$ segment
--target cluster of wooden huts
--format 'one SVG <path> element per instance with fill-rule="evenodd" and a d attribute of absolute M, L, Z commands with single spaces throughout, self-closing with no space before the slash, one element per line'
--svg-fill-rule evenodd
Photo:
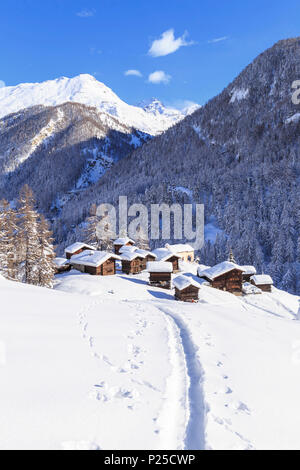
<path fill-rule="evenodd" d="M 241 295 L 244 293 L 250 293 L 271 292 L 273 283 L 272 278 L 268 275 L 262 274 L 258 275 L 254 266 L 240 266 L 231 261 L 226 261 L 205 269 L 199 266 L 197 274 L 199 278 L 203 280 L 209 285 L 220 290 L 227 291 L 237 295 Z"/>
<path fill-rule="evenodd" d="M 236 264 L 231 253 L 229 260 L 212 267 L 199 266 L 197 271 L 198 281 L 191 275 L 178 275 L 172 279 L 172 275 L 179 272 L 180 268 L 179 261 L 194 262 L 194 250 L 189 244 L 179 244 L 171 245 L 167 244 L 162 248 L 158 248 L 151 251 L 138 248 L 133 240 L 127 237 L 115 239 L 113 244 L 114 252 L 100 251 L 85 243 L 77 242 L 65 248 L 65 258 L 55 258 L 56 273 L 62 273 L 73 268 L 83 273 L 103 276 L 116 274 L 116 262 L 120 264 L 122 272 L 128 275 L 139 273 L 146 270 L 149 274 L 149 285 L 166 289 L 175 288 L 175 299 L 192 302 L 198 300 L 199 291 L 202 283 L 218 289 L 238 295 L 250 293 L 270 292 L 273 282 L 269 275 L 257 275 L 256 270 L 253 266 L 240 266 Z"/>

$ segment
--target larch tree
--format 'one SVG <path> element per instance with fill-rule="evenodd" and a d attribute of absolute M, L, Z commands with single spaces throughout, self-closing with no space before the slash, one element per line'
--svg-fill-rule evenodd
<path fill-rule="evenodd" d="M 38 285 L 46 287 L 52 287 L 55 270 L 53 261 L 55 257 L 53 242 L 54 241 L 51 230 L 50 230 L 48 221 L 46 220 L 44 216 L 41 216 L 37 226 L 38 227 L 39 245 L 39 262 L 37 267 L 38 271 Z"/>
<path fill-rule="evenodd" d="M 40 243 L 38 231 L 38 222 L 39 216 L 35 208 L 35 201 L 33 193 L 29 186 L 25 184 L 20 193 L 18 205 L 18 219 L 19 231 L 18 235 L 19 251 L 21 270 L 21 279 L 24 283 L 39 285 L 39 274 L 38 270 L 39 258 L 39 247 Z"/>
<path fill-rule="evenodd" d="M 17 219 L 15 210 L 12 209 L 7 201 L 3 200 L 0 204 L 0 268 L 2 272 L 8 279 L 13 280 L 17 280 L 18 270 L 18 263 L 16 246 L 17 226 Z"/>
<path fill-rule="evenodd" d="M 101 240 L 98 236 L 97 229 L 97 225 L 99 221 L 99 219 L 96 213 L 97 209 L 97 208 L 96 204 L 92 204 L 90 208 L 90 212 L 85 222 L 84 234 L 83 234 L 85 242 L 89 244 L 98 250 L 102 249 L 101 248 Z"/>

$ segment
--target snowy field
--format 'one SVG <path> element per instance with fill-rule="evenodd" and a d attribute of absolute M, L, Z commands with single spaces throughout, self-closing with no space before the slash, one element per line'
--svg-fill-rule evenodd
<path fill-rule="evenodd" d="M 56 290 L 27 286 L 0 279 L 1 306 L 0 321 L 0 449 L 300 449 L 300 415 L 299 411 L 300 383 L 300 322 L 296 319 L 299 298 L 275 289 L 272 294 L 250 295 L 243 298 L 202 286 L 199 304 L 187 304 L 173 300 L 173 292 L 147 286 L 147 273 L 134 276 L 95 277 L 73 271 L 57 276 Z"/>

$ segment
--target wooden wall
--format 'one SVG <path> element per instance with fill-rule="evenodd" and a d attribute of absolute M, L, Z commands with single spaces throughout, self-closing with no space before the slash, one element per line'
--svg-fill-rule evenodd
<path fill-rule="evenodd" d="M 149 273 L 149 283 L 154 286 L 161 287 L 169 289 L 171 288 L 171 273 L 159 273 L 155 272 L 153 273 Z"/>
<path fill-rule="evenodd" d="M 251 283 L 260 289 L 264 292 L 272 292 L 272 286 L 269 284 L 259 285 L 255 284 L 252 280 Z"/>
<path fill-rule="evenodd" d="M 69 259 L 73 256 L 81 253 L 86 250 L 89 250 L 89 248 L 85 247 L 82 248 L 73 253 L 70 253 L 66 251 L 66 258 Z"/>
<path fill-rule="evenodd" d="M 127 274 L 136 274 L 140 272 L 141 272 L 142 268 L 141 266 L 143 261 L 145 261 L 141 258 L 135 258 L 135 259 L 130 261 L 128 260 L 122 260 L 122 272 L 126 273 Z"/>
<path fill-rule="evenodd" d="M 243 280 L 242 275 L 242 271 L 240 271 L 236 269 L 233 270 L 222 275 L 218 277 L 212 281 L 211 282 L 212 287 L 222 290 L 224 290 L 233 293 L 241 293 L 242 291 L 242 282 Z"/>
<path fill-rule="evenodd" d="M 184 289 L 180 290 L 176 287 L 175 288 L 175 299 L 188 302 L 197 301 L 198 299 L 199 288 L 196 287 L 191 285 Z"/>

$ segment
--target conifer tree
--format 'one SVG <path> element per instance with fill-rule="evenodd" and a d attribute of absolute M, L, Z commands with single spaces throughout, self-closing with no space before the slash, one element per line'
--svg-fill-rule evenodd
<path fill-rule="evenodd" d="M 101 248 L 101 241 L 98 236 L 97 231 L 97 225 L 99 221 L 99 219 L 96 213 L 97 208 L 96 204 L 92 204 L 90 208 L 90 213 L 85 222 L 86 226 L 84 230 L 84 236 L 85 242 L 89 244 L 95 248 L 95 249 L 100 250 Z"/>

